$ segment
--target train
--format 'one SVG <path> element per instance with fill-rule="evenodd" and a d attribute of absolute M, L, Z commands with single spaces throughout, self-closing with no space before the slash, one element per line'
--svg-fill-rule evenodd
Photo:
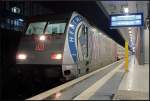
<path fill-rule="evenodd" d="M 51 16 L 31 17 L 28 22 L 25 28 L 25 32 L 22 36 L 20 40 L 16 55 L 16 63 L 18 66 L 18 73 L 26 74 L 29 78 L 32 77 L 37 78 L 42 80 L 43 78 L 52 79 L 71 80 L 77 78 L 114 62 L 124 58 L 124 47 L 123 47 L 107 36 L 107 34 L 101 30 L 91 25 L 90 24 L 87 19 L 77 12 L 73 11 L 72 13 L 66 14 L 60 14 Z"/>

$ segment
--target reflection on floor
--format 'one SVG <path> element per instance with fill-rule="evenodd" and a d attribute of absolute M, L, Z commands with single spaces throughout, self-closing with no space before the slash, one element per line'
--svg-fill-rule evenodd
<path fill-rule="evenodd" d="M 129 64 L 129 72 L 126 73 L 119 87 L 118 93 L 116 95 L 115 99 L 132 99 L 130 100 L 135 99 L 133 100 L 138 99 L 149 99 L 149 64 L 141 65 L 139 65 L 135 57 L 136 56 L 131 56 L 131 58 Z"/>

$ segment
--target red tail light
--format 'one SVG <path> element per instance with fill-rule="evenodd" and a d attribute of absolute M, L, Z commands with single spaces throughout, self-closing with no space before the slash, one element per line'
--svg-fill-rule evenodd
<path fill-rule="evenodd" d="M 54 60 L 56 59 L 58 60 L 62 59 L 62 54 L 60 53 L 55 53 L 51 54 L 51 59 L 55 59 Z"/>

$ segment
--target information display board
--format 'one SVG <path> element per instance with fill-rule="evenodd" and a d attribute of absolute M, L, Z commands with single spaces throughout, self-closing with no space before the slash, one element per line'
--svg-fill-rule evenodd
<path fill-rule="evenodd" d="M 132 13 L 128 14 L 118 14 L 110 15 L 110 28 L 123 27 L 138 27 L 143 26 L 143 13 Z"/>

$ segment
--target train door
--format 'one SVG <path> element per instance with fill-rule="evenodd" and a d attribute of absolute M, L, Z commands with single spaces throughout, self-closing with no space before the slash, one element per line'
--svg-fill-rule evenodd
<path fill-rule="evenodd" d="M 82 24 L 79 28 L 77 35 L 77 39 L 78 39 L 77 43 L 78 55 L 78 60 L 77 58 L 78 62 L 78 72 L 79 76 L 81 76 L 87 72 L 88 72 L 88 63 L 89 65 L 88 60 L 88 30 L 86 26 Z"/>

